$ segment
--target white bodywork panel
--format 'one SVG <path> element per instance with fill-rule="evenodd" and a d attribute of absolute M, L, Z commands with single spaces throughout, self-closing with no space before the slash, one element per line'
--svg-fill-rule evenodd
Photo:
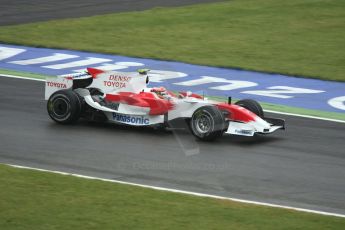
<path fill-rule="evenodd" d="M 204 106 L 211 105 L 213 105 L 211 103 L 206 100 L 204 101 L 193 98 L 187 98 L 189 97 L 182 99 L 173 99 L 173 103 L 175 104 L 174 109 L 169 111 L 168 114 L 168 119 L 171 120 L 182 117 L 187 118 L 193 117 L 192 116 L 196 109 L 197 109 Z"/>
<path fill-rule="evenodd" d="M 251 121 L 247 123 L 238 122 L 234 121 L 230 121 L 229 124 L 227 131 L 224 133 L 229 134 L 230 134 L 246 136 L 254 136 L 255 133 L 259 133 L 266 134 L 271 133 L 277 130 L 284 127 L 280 126 L 273 126 L 269 123 L 259 117 L 257 117 L 255 121 Z"/>

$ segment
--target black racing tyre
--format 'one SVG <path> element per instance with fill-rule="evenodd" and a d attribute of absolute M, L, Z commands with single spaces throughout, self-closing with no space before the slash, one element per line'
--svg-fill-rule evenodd
<path fill-rule="evenodd" d="M 225 129 L 225 119 L 223 113 L 218 109 L 214 106 L 203 106 L 198 109 L 194 112 L 192 117 L 190 120 L 190 128 L 193 135 L 199 139 L 205 141 L 211 141 L 222 136 Z"/>
<path fill-rule="evenodd" d="M 56 122 L 62 124 L 72 124 L 76 122 L 80 117 L 82 109 L 82 103 L 81 99 L 77 93 L 76 94 L 73 90 L 67 89 L 69 90 L 60 90 L 52 94 L 48 100 L 47 106 L 47 110 L 50 117 Z"/>
<path fill-rule="evenodd" d="M 240 106 L 252 112 L 258 116 L 260 117 L 264 117 L 264 113 L 262 108 L 260 104 L 256 101 L 251 99 L 242 99 L 244 100 L 237 101 L 235 104 Z"/>

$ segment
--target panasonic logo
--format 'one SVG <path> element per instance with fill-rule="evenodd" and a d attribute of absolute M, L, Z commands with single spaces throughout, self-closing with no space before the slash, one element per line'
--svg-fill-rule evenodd
<path fill-rule="evenodd" d="M 113 120 L 119 122 L 125 123 L 128 124 L 145 125 L 149 125 L 150 123 L 149 119 L 142 116 L 133 116 L 125 115 L 114 113 L 113 114 Z"/>

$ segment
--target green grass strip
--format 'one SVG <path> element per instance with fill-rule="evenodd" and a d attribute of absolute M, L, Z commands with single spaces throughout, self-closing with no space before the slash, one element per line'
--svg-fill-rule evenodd
<path fill-rule="evenodd" d="M 173 8 L 157 8 L 140 12 L 112 14 L 74 19 L 69 19 L 10 26 L 0 26 L 0 42 L 33 46 L 79 50 L 167 60 L 176 60 L 189 63 L 216 66 L 241 68 L 251 70 L 310 77 L 328 80 L 345 81 L 345 42 L 345 0 L 232 0 L 220 3 L 204 4 Z"/>
<path fill-rule="evenodd" d="M 205 229 L 263 229 L 267 230 L 274 229 L 343 229 L 345 222 L 345 218 L 326 216 L 283 209 L 252 205 L 235 202 L 154 190 L 127 185 L 78 178 L 50 173 L 14 168 L 8 166 L 0 165 L 0 229 L 13 230 L 25 229 L 48 230 L 57 229 L 61 230 L 68 229 L 78 230 L 97 229 L 196 229 L 200 230 Z"/>

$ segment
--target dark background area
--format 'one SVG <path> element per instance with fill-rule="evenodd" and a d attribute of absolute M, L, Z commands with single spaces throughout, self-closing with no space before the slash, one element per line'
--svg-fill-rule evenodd
<path fill-rule="evenodd" d="M 157 7 L 165 7 L 189 5 L 199 3 L 216 2 L 221 0 L 65 0 L 61 1 L 57 0 L 0 0 L 0 25 L 8 25 L 42 21 L 55 19 L 68 18 L 75 18 L 95 15 L 129 11 L 139 11 Z"/>

